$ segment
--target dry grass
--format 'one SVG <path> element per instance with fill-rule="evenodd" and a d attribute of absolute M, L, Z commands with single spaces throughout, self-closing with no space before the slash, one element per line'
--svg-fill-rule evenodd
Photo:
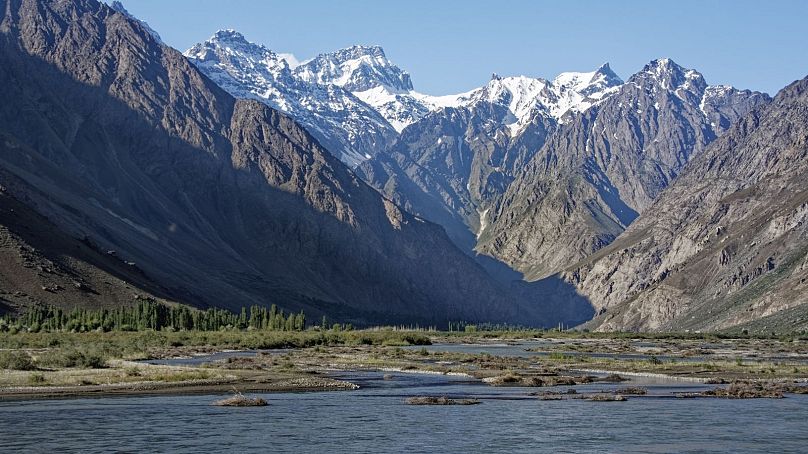
<path fill-rule="evenodd" d="M 186 367 L 142 364 L 132 365 L 132 363 L 121 361 L 110 361 L 110 367 L 103 369 L 69 368 L 49 370 L 40 370 L 35 373 L 42 378 L 35 382 L 30 378 L 32 373 L 25 371 L 16 371 L 6 370 L 0 371 L 0 388 L 8 388 L 28 386 L 74 386 L 97 385 L 112 385 L 136 382 L 166 382 L 175 383 L 188 381 L 209 380 L 213 379 L 222 380 L 233 379 L 231 371 L 219 371 Z"/>

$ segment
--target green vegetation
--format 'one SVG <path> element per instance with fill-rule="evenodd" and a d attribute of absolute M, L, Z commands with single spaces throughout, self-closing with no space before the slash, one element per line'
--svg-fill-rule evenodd
<path fill-rule="evenodd" d="M 19 351 L 0 351 L 0 369 L 28 371 L 33 370 L 36 368 L 32 359 L 28 353 Z"/>
<path fill-rule="evenodd" d="M 303 331 L 145 331 L 135 332 L 113 331 L 108 332 L 96 331 L 80 333 L 64 332 L 36 332 L 0 333 L 0 388 L 6 393 L 35 394 L 39 392 L 56 392 L 70 395 L 97 391 L 124 393 L 164 389 L 184 389 L 188 388 L 216 390 L 237 384 L 252 389 L 294 390 L 319 389 L 353 389 L 354 385 L 321 377 L 313 372 L 332 360 L 331 355 L 334 350 L 375 349 L 382 351 L 398 349 L 387 345 L 430 344 L 429 338 L 421 333 L 389 329 L 368 331 L 344 331 L 342 325 L 338 331 L 314 328 Z M 282 347 L 295 348 L 293 352 L 255 355 L 263 362 L 257 365 L 247 364 L 248 358 L 239 358 L 217 364 L 213 363 L 200 366 L 167 366 L 130 362 L 135 359 L 176 357 L 230 349 L 265 349 Z M 311 357 L 318 358 L 314 363 L 300 363 Z M 47 387 L 47 391 L 24 389 L 30 386 L 37 388 Z M 133 388 L 133 383 L 147 383 Z"/>
<path fill-rule="evenodd" d="M 29 384 L 36 386 L 39 385 L 45 384 L 47 380 L 46 379 L 44 375 L 40 373 L 31 373 L 28 378 Z"/>
<path fill-rule="evenodd" d="M 549 359 L 556 361 L 572 361 L 576 359 L 575 356 L 567 354 L 560 352 L 553 352 L 549 354 Z M 583 358 L 577 358 L 580 360 Z"/>
<path fill-rule="evenodd" d="M 48 351 L 44 353 L 37 358 L 36 364 L 41 367 L 58 368 L 74 368 L 97 369 L 104 368 L 110 355 L 102 350 L 89 346 L 80 348 L 54 349 Z"/>
<path fill-rule="evenodd" d="M 269 309 L 258 305 L 243 309 L 237 314 L 224 309 L 211 308 L 203 311 L 180 305 L 169 306 L 150 300 L 144 300 L 133 306 L 99 310 L 77 309 L 65 311 L 57 307 L 34 306 L 18 316 L 7 314 L 0 318 L 0 332 L 45 332 L 66 331 L 70 332 L 109 331 L 204 331 L 237 330 L 301 331 L 307 327 L 304 312 L 286 314 L 274 305 Z"/>
<path fill-rule="evenodd" d="M 0 333 L 0 349 L 45 349 L 49 352 L 57 352 L 61 356 L 73 357 L 75 351 L 86 357 L 98 356 L 104 359 L 143 359 L 158 351 L 202 346 L 215 349 L 253 349 L 300 348 L 322 346 L 349 346 L 370 345 L 381 346 L 430 345 L 430 338 L 424 333 L 392 330 L 354 331 L 325 331 L 317 329 L 311 329 L 304 331 L 281 332 L 275 331 L 186 331 L 98 332 L 74 333 L 65 332 L 9 333 Z M 39 359 L 48 356 L 43 353 Z"/>
<path fill-rule="evenodd" d="M 225 309 L 213 308 L 202 310 L 182 305 L 166 305 L 151 299 L 145 299 L 132 306 L 109 309 L 80 309 L 66 310 L 50 306 L 34 306 L 20 314 L 8 313 L 0 316 L 0 333 L 74 332 L 79 333 L 98 331 L 138 331 L 199 331 L 204 332 L 245 331 L 303 332 L 315 326 L 308 326 L 304 312 L 288 313 L 274 305 L 269 308 L 258 306 L 242 308 L 238 314 Z M 470 337 L 477 339 L 518 339 L 541 338 L 572 339 L 600 339 L 695 340 L 715 341 L 722 339 L 778 339 L 782 341 L 808 340 L 808 332 L 796 332 L 789 334 L 760 334 L 750 335 L 747 330 L 709 333 L 690 332 L 682 333 L 593 332 L 576 330 L 542 329 L 485 323 L 449 322 L 447 331 L 438 331 L 433 327 L 426 329 L 416 327 L 379 327 L 364 329 L 363 333 L 379 331 L 424 332 L 448 341 Z M 355 330 L 351 324 L 332 323 L 325 316 L 317 327 L 321 331 L 339 332 Z M 403 340 L 400 344 L 390 343 L 385 345 L 406 345 L 414 343 Z"/>

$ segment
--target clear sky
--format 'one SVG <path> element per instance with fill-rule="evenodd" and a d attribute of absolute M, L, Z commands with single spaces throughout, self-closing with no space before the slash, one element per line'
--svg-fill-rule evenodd
<path fill-rule="evenodd" d="M 301 60 L 354 44 L 380 44 L 391 61 L 410 73 L 416 90 L 431 94 L 448 94 L 466 91 L 484 84 L 492 73 L 550 78 L 563 71 L 590 71 L 607 61 L 624 80 L 654 58 L 668 57 L 686 67 L 699 70 L 711 84 L 725 84 L 773 93 L 787 84 L 808 75 L 808 0 L 677 0 L 673 1 L 633 0 L 610 1 L 476 0 L 264 0 L 123 0 L 125 7 L 134 15 L 148 22 L 168 44 L 182 51 L 207 38 L 220 28 L 235 28 L 251 41 L 264 44 L 277 52 L 292 53 Z"/>

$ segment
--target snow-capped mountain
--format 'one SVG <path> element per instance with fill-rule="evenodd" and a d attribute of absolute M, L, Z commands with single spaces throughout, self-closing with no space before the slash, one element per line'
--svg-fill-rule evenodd
<path fill-rule="evenodd" d="M 260 99 L 297 119 L 370 184 L 409 211 L 441 224 L 466 251 L 475 248 L 539 278 L 608 244 L 661 192 L 691 158 L 750 109 L 765 100 L 765 96 L 724 86 L 708 86 L 701 74 L 664 58 L 650 62 L 625 83 L 605 64 L 590 72 L 564 72 L 551 80 L 523 76 L 501 77 L 495 74 L 484 86 L 457 95 L 431 96 L 415 91 L 409 74 L 391 62 L 379 46 L 353 46 L 300 63 L 246 40 L 240 33 L 230 30 L 221 32 L 185 53 L 202 70 L 233 95 Z M 595 221 L 584 211 L 571 214 L 585 220 L 566 237 L 556 236 L 556 226 L 570 220 L 558 217 L 554 202 L 569 199 L 569 206 L 598 207 Z M 552 197 L 559 181 L 570 191 Z M 546 236 L 545 246 L 529 243 L 538 235 Z M 536 268 L 532 263 L 547 263 L 547 268 Z M 542 159 L 555 164 L 548 171 Z M 615 200 L 604 194 L 619 194 Z"/>
<path fill-rule="evenodd" d="M 568 112 L 582 112 L 611 93 L 623 82 L 606 64 L 594 71 L 585 73 L 571 72 L 562 73 L 551 82 L 544 79 L 523 76 L 501 77 L 495 74 L 485 86 L 460 94 L 441 96 L 426 95 L 413 90 L 409 76 L 386 60 L 380 48 L 376 47 L 375 59 L 353 60 L 339 65 L 343 72 L 334 72 L 332 77 L 325 76 L 322 71 L 318 72 L 316 81 L 358 88 L 351 90 L 354 95 L 373 107 L 388 120 L 399 133 L 406 127 L 423 118 L 427 113 L 449 107 L 470 107 L 481 102 L 505 105 L 512 114 L 506 121 L 513 136 L 528 123 L 535 112 L 539 111 L 549 118 L 559 119 Z M 374 79 L 365 77 L 369 73 L 385 75 Z M 377 67 L 371 70 L 365 64 L 376 63 Z M 403 74 L 402 79 L 394 79 L 391 75 Z M 383 73 L 380 69 L 390 68 L 391 73 Z M 353 69 L 354 73 L 348 74 L 346 68 Z M 405 83 L 385 83 L 398 80 Z M 361 84 L 353 83 L 360 79 Z"/>
<path fill-rule="evenodd" d="M 432 108 L 432 103 L 424 102 L 423 98 L 429 97 L 415 92 L 409 74 L 392 63 L 386 56 L 382 48 L 378 46 L 353 46 L 330 53 L 321 54 L 295 68 L 295 73 L 300 79 L 310 83 L 338 86 L 350 92 L 377 111 L 399 132 L 406 126 L 423 117 Z"/>
<path fill-rule="evenodd" d="M 486 222 L 486 215 L 526 164 L 560 125 L 574 121 L 574 114 L 582 112 L 610 98 L 622 85 L 620 78 L 605 64 L 595 71 L 584 73 L 563 73 L 551 82 L 543 78 L 493 76 L 487 84 L 469 92 L 453 96 L 431 97 L 413 92 L 396 95 L 394 101 L 412 99 L 421 104 L 427 113 L 403 129 L 399 138 L 390 149 L 361 164 L 356 171 L 370 184 L 410 211 L 441 224 L 458 244 L 468 250 L 472 249 L 476 240 L 468 234 L 480 235 Z M 380 93 L 385 87 L 375 87 Z"/>
<path fill-rule="evenodd" d="M 302 80 L 312 83 L 337 85 L 352 92 L 361 92 L 379 86 L 384 86 L 390 89 L 404 92 L 414 90 L 409 74 L 396 66 L 388 60 L 381 46 L 353 46 L 330 53 L 324 53 L 299 65 L 295 70 L 296 75 Z"/>
<path fill-rule="evenodd" d="M 256 99 L 288 114 L 301 123 L 331 151 L 347 164 L 352 167 L 382 150 L 395 138 L 396 132 L 378 112 L 354 96 L 348 91 L 336 85 L 309 82 L 298 77 L 289 64 L 290 56 L 278 54 L 262 45 L 251 43 L 240 33 L 234 30 L 220 30 L 209 39 L 188 49 L 185 54 L 200 70 L 235 97 Z"/>
<path fill-rule="evenodd" d="M 260 100 L 294 117 L 352 168 L 390 146 L 403 130 L 431 113 L 450 107 L 461 108 L 476 108 L 487 105 L 504 106 L 508 113 L 497 119 L 508 135 L 515 136 L 538 115 L 558 121 L 568 112 L 581 112 L 603 99 L 623 82 L 606 64 L 590 73 L 563 73 L 551 82 L 540 78 L 495 76 L 484 86 L 464 93 L 442 96 L 432 96 L 415 91 L 409 74 L 391 62 L 380 46 L 355 46 L 324 54 L 300 63 L 293 55 L 277 53 L 264 46 L 250 42 L 236 30 L 220 30 L 206 41 L 194 46 L 184 53 L 196 66 L 234 96 Z"/>
<path fill-rule="evenodd" d="M 409 125 L 420 119 L 429 112 L 445 107 L 458 106 L 464 94 L 444 96 L 433 96 L 420 93 L 415 91 L 409 74 L 391 62 L 380 46 L 353 46 L 348 48 L 322 54 L 297 66 L 294 73 L 300 79 L 310 83 L 338 86 L 350 92 L 377 111 L 399 132 Z"/>
<path fill-rule="evenodd" d="M 532 279 L 547 277 L 609 243 L 668 186 L 688 161 L 743 115 L 769 99 L 763 94 L 720 86 L 708 86 L 699 72 L 681 67 L 667 59 L 653 60 L 624 84 L 606 65 L 591 73 L 563 73 L 552 81 L 523 77 L 493 78 L 483 87 L 455 99 L 456 107 L 433 111 L 405 129 L 388 151 L 362 163 L 357 169 L 361 177 L 407 210 L 442 225 L 459 246 L 498 259 Z"/>
<path fill-rule="evenodd" d="M 623 82 L 618 75 L 613 72 L 608 63 L 605 63 L 595 71 L 586 73 L 574 72 L 567 72 L 559 74 L 553 81 L 553 89 L 557 97 L 553 114 L 555 118 L 560 118 L 568 112 L 582 112 L 611 94 L 615 93 L 617 89 Z"/>
<path fill-rule="evenodd" d="M 582 112 L 614 92 L 623 82 L 610 68 L 607 63 L 592 72 L 583 73 L 577 72 L 566 72 L 559 75 L 551 82 L 541 78 L 532 78 L 523 76 L 513 77 L 501 77 L 494 74 L 487 85 L 457 97 L 455 104 L 466 107 L 482 103 L 488 103 L 506 106 L 510 114 L 504 120 L 512 137 L 517 135 L 532 119 L 535 114 L 560 121 L 567 112 Z"/>
<path fill-rule="evenodd" d="M 422 118 L 429 112 L 439 110 L 446 107 L 469 107 L 482 103 L 488 103 L 506 106 L 511 114 L 504 120 L 511 135 L 515 135 L 531 121 L 531 117 L 538 112 L 547 117 L 559 120 L 568 112 L 582 112 L 612 93 L 616 87 L 622 84 L 622 80 L 609 68 L 607 63 L 595 71 L 586 73 L 570 72 L 563 73 L 551 82 L 541 78 L 533 78 L 524 76 L 502 77 L 495 74 L 485 86 L 461 94 L 442 96 L 433 96 L 420 93 L 413 90 L 394 89 L 386 85 L 378 85 L 361 92 L 353 92 L 356 96 L 375 108 L 399 131 Z"/>

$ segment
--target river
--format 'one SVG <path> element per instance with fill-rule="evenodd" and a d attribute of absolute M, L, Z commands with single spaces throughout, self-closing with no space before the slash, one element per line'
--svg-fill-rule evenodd
<path fill-rule="evenodd" d="M 673 392 L 703 390 L 709 385 L 638 377 L 621 385 L 599 384 L 576 386 L 579 393 L 635 385 L 648 387 L 649 395 L 622 402 L 596 402 L 581 400 L 540 400 L 530 394 L 535 388 L 493 388 L 466 377 L 395 373 L 391 380 L 376 372 L 340 372 L 333 375 L 360 384 L 356 391 L 258 394 L 269 401 L 270 406 L 249 408 L 212 407 L 211 403 L 221 395 L 201 395 L 83 398 L 0 403 L 0 452 L 237 452 L 252 451 L 283 452 L 340 452 L 363 453 L 388 452 L 509 452 L 513 453 L 558 452 L 729 452 L 804 452 L 808 447 L 808 395 L 789 395 L 784 399 L 761 399 L 745 400 L 668 398 Z M 411 406 L 404 403 L 406 396 L 442 395 L 479 398 L 483 403 L 471 406 Z"/>

